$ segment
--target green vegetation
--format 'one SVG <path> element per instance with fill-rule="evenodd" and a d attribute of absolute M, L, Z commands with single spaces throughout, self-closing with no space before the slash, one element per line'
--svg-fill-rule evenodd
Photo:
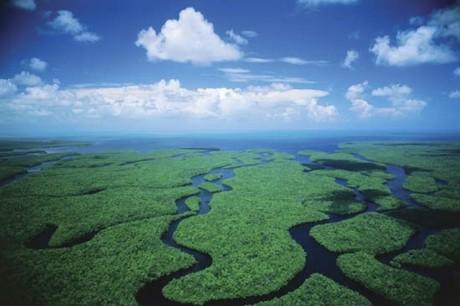
<path fill-rule="evenodd" d="M 428 237 L 425 248 L 406 252 L 394 257 L 390 267 L 381 263 L 373 256 L 401 249 L 418 227 L 434 227 L 458 226 L 460 189 L 459 160 L 460 144 L 451 143 L 395 144 L 382 143 L 346 144 L 338 154 L 309 151 L 300 152 L 325 167 L 306 169 L 289 154 L 272 150 L 258 149 L 243 151 L 206 151 L 199 149 L 160 150 L 143 154 L 132 152 L 73 155 L 68 160 L 69 153 L 47 154 L 40 148 L 65 145 L 61 142 L 37 143 L 0 143 L 0 179 L 11 177 L 34 165 L 47 161 L 60 161 L 0 189 L 0 305 L 73 305 L 77 300 L 79 305 L 136 305 L 135 294 L 146 282 L 190 266 L 196 261 L 193 257 L 163 244 L 160 239 L 174 219 L 183 218 L 173 236 L 177 243 L 207 254 L 212 257 L 212 264 L 207 268 L 173 280 L 163 288 L 164 295 L 171 300 L 186 303 L 202 304 L 216 300 L 262 295 L 275 291 L 289 282 L 308 262 L 309 255 L 291 237 L 289 231 L 295 225 L 328 219 L 327 214 L 360 214 L 343 221 L 313 226 L 310 235 L 331 252 L 355 252 L 339 256 L 337 263 L 347 276 L 400 305 L 429 305 L 439 285 L 434 280 L 397 268 L 407 264 L 434 268 L 449 265 L 455 270 L 460 260 L 460 229 L 443 230 Z M 258 304 L 267 305 L 370 305 L 366 298 L 320 274 L 312 274 L 300 287 L 284 296 Z M 406 208 L 401 201 L 392 195 L 386 183 L 394 177 L 386 171 L 386 163 L 401 165 L 409 174 L 404 186 L 418 202 L 430 208 Z M 234 168 L 235 176 L 225 181 L 232 189 L 223 193 L 215 183 L 223 175 L 209 172 L 218 167 Z M 364 213 L 366 206 L 356 200 L 352 187 L 361 191 L 367 199 L 377 204 L 382 213 Z M 209 213 L 199 216 L 200 188 L 213 192 Z M 176 200 L 184 198 L 190 212 L 184 215 L 177 214 Z M 54 229 L 39 250 L 32 243 L 49 230 Z M 198 188 L 193 187 L 191 177 L 203 174 L 206 181 Z M 369 162 L 356 158 L 354 152 L 373 160 Z M 346 187 L 342 186 L 337 179 L 346 180 Z"/>
<path fill-rule="evenodd" d="M 200 205 L 200 198 L 197 196 L 190 196 L 192 197 L 188 197 L 185 201 L 185 203 L 190 210 L 193 211 L 199 211 Z"/>
<path fill-rule="evenodd" d="M 408 225 L 398 220 L 377 213 L 365 213 L 344 221 L 333 223 L 314 226 L 310 231 L 310 235 L 318 242 L 329 250 L 335 252 L 350 252 L 363 251 L 374 254 L 381 254 L 397 250 L 403 247 L 415 230 Z"/>
<path fill-rule="evenodd" d="M 435 234 L 429 236 L 426 241 L 426 247 L 435 251 L 453 260 L 458 263 L 460 263 L 460 228 L 456 228 L 454 229 L 450 229 L 441 231 Z"/>
<path fill-rule="evenodd" d="M 16 167 L 4 166 L 0 166 L 0 181 L 6 180 L 7 179 L 16 175 L 26 173 L 27 171 L 25 167 Z"/>
<path fill-rule="evenodd" d="M 367 306 L 372 304 L 368 300 L 359 294 L 349 289 L 338 284 L 332 280 L 320 274 L 314 273 L 297 289 L 283 296 L 269 301 L 255 304 L 259 306 L 282 306 L 286 305 L 295 306 Z"/>
<path fill-rule="evenodd" d="M 378 171 L 358 172 L 342 170 L 315 170 L 310 173 L 322 176 L 327 176 L 346 180 L 348 186 L 355 188 L 363 192 L 365 198 L 379 205 L 379 210 L 392 209 L 399 208 L 405 205 L 403 202 L 391 195 L 391 192 L 386 185 L 387 180 L 392 178 L 392 176 L 386 172 Z"/>
<path fill-rule="evenodd" d="M 431 193 L 436 191 L 439 189 L 434 178 L 427 172 L 423 172 L 417 171 L 412 173 L 407 177 L 403 187 L 406 189 L 413 192 L 424 193 Z"/>
<path fill-rule="evenodd" d="M 204 179 L 207 181 L 215 181 L 223 177 L 224 176 L 220 173 L 209 173 L 204 176 Z"/>
<path fill-rule="evenodd" d="M 433 296 L 439 288 L 439 283 L 432 279 L 407 271 L 391 267 L 381 263 L 372 256 L 363 252 L 356 252 L 358 253 L 345 254 L 338 257 L 337 264 L 346 276 L 362 284 L 369 289 L 381 294 L 398 305 L 411 306 L 415 306 L 432 305 Z"/>
<path fill-rule="evenodd" d="M 66 153 L 62 154 L 54 154 L 32 155 L 14 155 L 0 160 L 0 180 L 3 180 L 21 173 L 26 173 L 28 168 L 37 165 L 44 163 L 44 162 L 55 161 L 59 160 L 65 157 L 75 155 L 71 153 Z"/>
<path fill-rule="evenodd" d="M 119 153 L 75 156 L 75 160 L 65 160 L 0 189 L 0 260 L 4 277 L 0 281 L 0 297 L 10 302 L 5 304 L 38 305 L 72 305 L 77 299 L 79 305 L 112 304 L 135 305 L 134 294 L 145 282 L 193 264 L 195 258 L 161 243 L 160 238 L 170 222 L 176 218 L 175 200 L 185 196 L 196 194 L 200 191 L 190 185 L 192 176 L 205 173 L 214 168 L 233 164 L 235 153 L 202 155 L 195 152 L 181 150 L 177 152 L 167 150 L 145 155 L 130 153 Z M 27 248 L 28 243 L 44 230 L 50 223 L 58 228 L 52 235 L 48 245 L 53 249 L 35 250 Z M 70 247 L 62 247 L 89 234 L 97 234 L 89 241 Z M 182 159 L 173 159 L 179 152 L 184 155 Z M 24 287 L 31 294 L 23 294 Z M 14 162 L 21 160 L 15 156 Z"/>
<path fill-rule="evenodd" d="M 0 280 L 0 296 L 19 305 L 74 305 L 77 301 L 78 305 L 137 305 L 133 295 L 146 281 L 157 278 L 173 271 L 190 266 L 195 262 L 193 257 L 161 243 L 160 237 L 174 217 L 168 216 L 127 223 L 112 227 L 99 233 L 91 240 L 86 243 L 69 248 L 39 251 L 22 248 L 6 251 L 2 248 L 2 255 L 8 262 L 8 271 L 22 271 L 22 273 L 12 273 L 6 280 L 3 276 Z M 18 288 L 26 287 L 27 292 L 18 292 Z"/>
<path fill-rule="evenodd" d="M 208 191 L 212 193 L 216 193 L 221 191 L 221 189 L 213 183 L 209 182 L 204 182 L 198 187 L 200 188 Z"/>
<path fill-rule="evenodd" d="M 311 160 L 319 163 L 325 166 L 340 169 L 354 171 L 366 171 L 381 170 L 385 170 L 385 166 L 381 164 L 377 163 L 369 162 L 357 159 L 352 154 L 340 152 L 341 153 L 328 153 L 317 151 L 307 150 L 303 150 L 298 152 L 299 155 L 309 156 Z"/>
<path fill-rule="evenodd" d="M 432 210 L 424 208 L 412 208 L 408 209 L 401 209 L 390 211 L 384 213 L 392 217 L 404 220 L 422 227 L 438 228 L 447 226 L 451 227 L 457 225 L 460 218 L 460 214 L 447 211 L 436 210 Z"/>
<path fill-rule="evenodd" d="M 126 187 L 141 188 L 172 188 L 191 184 L 191 176 L 207 173 L 212 168 L 230 165 L 234 162 L 232 155 L 215 153 L 205 157 L 203 155 L 190 152 L 181 159 L 165 158 L 142 160 L 147 158 L 142 156 L 136 158 L 141 161 L 134 163 L 124 164 L 120 162 L 124 155 L 127 161 L 132 161 L 132 153 L 107 154 L 102 161 L 109 166 L 97 167 L 74 166 L 77 162 L 73 160 L 65 161 L 47 170 L 28 177 L 15 184 L 8 186 L 0 191 L 0 196 L 16 197 L 27 196 L 72 196 L 90 193 L 95 190 Z M 94 159 L 100 162 L 100 158 L 93 157 Z M 86 155 L 83 159 L 87 159 Z"/>
<path fill-rule="evenodd" d="M 399 199 L 394 196 L 390 195 L 385 195 L 381 196 L 378 196 L 373 198 L 372 200 L 372 196 L 370 197 L 373 202 L 379 206 L 378 211 L 381 211 L 393 209 L 397 209 L 402 207 L 405 206 L 405 203 Z M 366 191 L 365 194 L 366 196 Z"/>
<path fill-rule="evenodd" d="M 224 182 L 234 188 L 230 191 L 216 194 L 211 203 L 212 210 L 208 214 L 186 219 L 180 223 L 174 237 L 177 242 L 209 254 L 213 262 L 209 268 L 172 281 L 162 290 L 167 298 L 181 302 L 201 304 L 212 300 L 260 295 L 273 291 L 284 285 L 299 271 L 303 268 L 306 259 L 303 250 L 290 236 L 288 229 L 297 224 L 325 219 L 327 215 L 305 208 L 302 204 L 304 199 L 314 196 L 323 197 L 337 185 L 329 178 L 320 178 L 303 172 L 303 167 L 295 161 L 282 157 L 269 164 L 235 169 L 236 176 Z"/>
<path fill-rule="evenodd" d="M 9 222 L 2 223 L 6 227 L 2 230 L 9 235 L 16 238 L 20 235 L 24 239 L 30 238 L 39 232 L 45 223 L 59 225 L 50 242 L 50 246 L 59 246 L 86 234 L 125 222 L 142 219 L 175 214 L 176 210 L 175 199 L 185 196 L 195 194 L 199 192 L 194 188 L 188 186 L 179 188 L 165 189 L 157 191 L 139 188 L 121 188 L 104 190 L 93 194 L 65 197 L 13 197 L 4 199 L 4 204 L 0 209 L 1 214 L 8 212 L 12 215 L 5 215 Z M 20 221 L 26 217 L 29 222 L 25 225 Z"/>
<path fill-rule="evenodd" d="M 393 142 L 365 142 L 361 143 L 349 143 L 341 145 L 341 149 L 346 152 L 355 153 L 359 153 L 367 158 L 377 162 L 397 165 L 402 167 L 410 174 L 404 187 L 413 192 L 434 192 L 429 195 L 423 194 L 412 194 L 412 197 L 421 204 L 432 209 L 435 209 L 460 212 L 460 207 L 457 202 L 460 197 L 460 160 L 457 155 L 460 151 L 460 143 L 456 142 L 419 142 L 415 143 Z M 447 185 L 440 184 L 435 180 L 441 180 L 447 182 Z"/>
<path fill-rule="evenodd" d="M 401 267 L 401 264 L 407 264 L 425 267 L 434 268 L 452 265 L 455 263 L 446 257 L 441 255 L 430 249 L 422 249 L 410 250 L 406 252 L 395 257 L 391 262 L 392 266 Z"/>
<path fill-rule="evenodd" d="M 307 199 L 303 202 L 304 206 L 309 208 L 315 210 L 321 211 L 327 213 L 331 213 L 344 215 L 349 214 L 353 214 L 364 211 L 367 207 L 365 205 L 355 200 L 355 195 L 352 191 L 345 188 L 337 188 L 340 190 L 335 190 L 330 193 L 330 195 L 325 196 L 322 198 L 311 198 Z"/>
<path fill-rule="evenodd" d="M 429 208 L 436 210 L 442 210 L 456 212 L 460 212 L 460 205 L 458 199 L 454 198 L 447 197 L 443 197 L 436 195 L 415 194 L 411 194 L 412 198 L 418 203 Z"/>

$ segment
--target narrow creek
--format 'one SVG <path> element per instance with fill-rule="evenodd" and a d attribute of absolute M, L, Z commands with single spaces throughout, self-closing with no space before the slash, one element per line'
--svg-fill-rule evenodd
<path fill-rule="evenodd" d="M 173 221 L 169 226 L 166 232 L 162 235 L 161 240 L 165 244 L 195 257 L 196 263 L 190 267 L 168 274 L 153 281 L 147 283 L 137 292 L 136 297 L 137 302 L 141 305 L 174 305 L 179 304 L 165 298 L 162 293 L 162 289 L 172 280 L 186 275 L 192 273 L 200 271 L 210 266 L 212 262 L 212 258 L 208 254 L 189 248 L 177 243 L 173 237 L 176 230 L 180 222 L 189 217 L 199 215 L 207 214 L 210 210 L 209 204 L 212 198 L 212 193 L 199 187 L 205 182 L 204 177 L 207 173 L 192 177 L 192 186 L 200 189 L 199 190 L 200 205 L 197 214 L 186 216 Z M 212 182 L 219 188 L 220 192 L 225 192 L 232 189 L 223 183 L 224 180 L 234 176 L 234 170 L 227 168 L 216 168 L 208 172 L 222 175 L 222 177 Z M 190 211 L 185 202 L 191 196 L 187 196 L 176 200 L 177 213 L 182 214 Z"/>

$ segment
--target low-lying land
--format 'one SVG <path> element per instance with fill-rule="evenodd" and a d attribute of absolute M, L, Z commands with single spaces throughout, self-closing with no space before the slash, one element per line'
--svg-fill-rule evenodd
<path fill-rule="evenodd" d="M 209 266 L 167 281 L 160 289 L 170 303 L 212 304 L 225 302 L 244 306 L 248 297 L 262 305 L 372 305 L 372 292 L 397 305 L 430 305 L 443 283 L 436 280 L 438 273 L 460 273 L 460 144 L 451 142 L 427 143 L 408 143 L 364 142 L 342 144 L 336 153 L 307 150 L 300 151 L 297 156 L 308 156 L 311 162 L 303 165 L 291 154 L 270 149 L 231 151 L 199 149 L 169 149 L 140 154 L 136 152 L 102 152 L 87 154 L 73 152 L 86 143 L 11 141 L 0 143 L 0 184 L 0 237 L 0 305 L 73 305 L 137 305 L 136 294 L 147 283 L 152 283 L 203 260 L 165 242 L 165 233 L 169 233 L 177 245 L 211 256 Z M 312 274 L 305 274 L 305 268 L 325 255 L 336 264 Z M 294 240 L 290 230 L 301 224 L 308 227 L 303 238 Z M 290 285 L 301 270 L 303 278 L 289 291 L 277 291 Z M 389 171 L 389 165 L 401 166 L 400 174 Z M 224 176 L 218 171 L 235 173 L 233 177 Z M 60 153 L 46 153 L 49 148 L 58 149 Z M 209 211 L 203 206 L 210 198 Z M 422 267 L 424 275 L 413 272 Z M 451 296 L 460 298 L 456 289 Z"/>

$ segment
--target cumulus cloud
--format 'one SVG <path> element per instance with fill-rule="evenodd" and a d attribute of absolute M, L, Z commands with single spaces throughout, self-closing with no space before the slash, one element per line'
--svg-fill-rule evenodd
<path fill-rule="evenodd" d="M 26 71 L 19 72 L 21 73 L 15 75 L 12 80 L 16 85 L 25 86 L 37 86 L 42 84 L 42 81 L 40 77 L 31 73 Z"/>
<path fill-rule="evenodd" d="M 352 64 L 359 58 L 359 54 L 357 51 L 353 50 L 348 50 L 346 54 L 346 56 L 342 65 L 344 68 L 353 69 L 353 68 Z"/>
<path fill-rule="evenodd" d="M 419 112 L 427 105 L 424 101 L 412 98 L 412 89 L 405 85 L 396 84 L 372 90 L 371 96 L 383 98 L 391 103 L 386 107 L 379 107 L 374 105 L 369 102 L 366 96 L 366 89 L 368 86 L 368 81 L 362 83 L 356 84 L 349 87 L 345 96 L 351 103 L 350 110 L 355 113 L 361 118 L 368 118 L 376 116 L 389 117 L 397 117 Z"/>
<path fill-rule="evenodd" d="M 32 11 L 36 9 L 36 5 L 35 0 L 12 0 L 11 3 L 14 6 L 21 9 Z"/>
<path fill-rule="evenodd" d="M 239 60 L 243 55 L 237 45 L 224 42 L 214 31 L 213 24 L 207 21 L 201 13 L 190 7 L 180 11 L 178 19 L 171 19 L 166 21 L 158 33 L 151 27 L 141 30 L 135 43 L 136 46 L 144 48 L 147 52 L 148 59 L 152 61 L 163 60 L 169 60 L 182 63 L 189 62 L 196 64 L 209 64 L 213 62 Z"/>
<path fill-rule="evenodd" d="M 255 82 L 278 83 L 294 83 L 301 84 L 314 83 L 314 82 L 307 80 L 303 78 L 295 77 L 289 77 L 277 75 L 270 74 L 266 73 L 262 74 L 251 73 L 251 71 L 247 69 L 237 68 L 222 68 L 218 70 L 224 73 L 231 82 Z"/>
<path fill-rule="evenodd" d="M 29 68 L 38 72 L 42 72 L 46 70 L 47 66 L 48 65 L 46 61 L 40 59 L 35 57 L 32 57 L 28 62 Z"/>
<path fill-rule="evenodd" d="M 297 0 L 298 3 L 302 5 L 307 7 L 311 7 L 323 5 L 334 4 L 353 4 L 358 2 L 358 0 Z"/>
<path fill-rule="evenodd" d="M 426 63 L 447 63 L 456 61 L 458 57 L 458 53 L 452 46 L 453 42 L 459 43 L 460 39 L 460 6 L 453 7 L 434 12 L 428 21 L 424 24 L 416 28 L 398 32 L 396 38 L 396 43 L 393 45 L 388 35 L 376 38 L 375 42 L 370 51 L 376 55 L 376 64 L 385 64 L 395 66 L 405 66 Z M 420 24 L 423 20 L 417 19 Z"/>
<path fill-rule="evenodd" d="M 100 38 L 97 34 L 90 32 L 82 32 L 73 36 L 74 40 L 78 42 L 95 42 L 99 40 L 100 40 Z"/>
<path fill-rule="evenodd" d="M 233 120 L 253 122 L 258 119 L 276 122 L 283 120 L 308 120 L 317 121 L 332 120 L 338 115 L 336 108 L 332 105 L 321 104 L 318 100 L 328 95 L 326 91 L 310 89 L 297 89 L 285 84 L 273 84 L 266 86 L 239 88 L 207 88 L 189 89 L 185 88 L 176 80 L 162 80 L 156 83 L 143 85 L 124 85 L 108 87 L 97 87 L 61 89 L 58 83 L 27 87 L 23 91 L 15 93 L 14 88 L 8 93 L 14 96 L 2 101 L 2 107 L 7 107 L 9 111 L 24 116 L 50 116 L 72 120 L 86 118 L 116 118 L 120 119 L 149 120 L 171 118 L 175 120 L 182 118 L 187 119 L 194 119 L 213 118 L 219 120 Z M 0 81 L 0 88 L 6 88 L 7 85 Z"/>
<path fill-rule="evenodd" d="M 13 77 L 9 79 L 0 79 L 0 98 L 10 97 L 15 94 L 18 90 L 18 86 L 22 87 L 22 88 L 26 87 L 37 86 L 43 85 L 43 82 L 39 76 L 29 73 L 31 72 L 23 71 Z"/>
<path fill-rule="evenodd" d="M 17 88 L 13 81 L 8 79 L 0 79 L 0 98 L 3 97 L 7 97 L 12 95 L 17 92 Z"/>
<path fill-rule="evenodd" d="M 226 31 L 226 33 L 230 39 L 234 42 L 239 45 L 246 45 L 248 44 L 248 40 L 242 36 L 234 32 L 233 29 L 231 30 Z"/>
<path fill-rule="evenodd" d="M 453 71 L 455 72 L 453 72 L 455 76 L 460 76 L 460 67 L 458 67 Z"/>
<path fill-rule="evenodd" d="M 60 33 L 71 35 L 75 41 L 80 42 L 86 42 L 90 43 L 100 40 L 100 36 L 92 32 L 88 31 L 86 26 L 80 23 L 80 21 L 75 17 L 74 17 L 73 13 L 67 10 L 59 10 L 55 18 L 48 23 L 49 27 L 56 31 Z"/>
<path fill-rule="evenodd" d="M 449 98 L 456 99 L 460 99 L 460 90 L 456 90 L 449 93 Z"/>

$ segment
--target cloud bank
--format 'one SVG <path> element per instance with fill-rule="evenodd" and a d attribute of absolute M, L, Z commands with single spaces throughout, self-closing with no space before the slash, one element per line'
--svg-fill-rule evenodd
<path fill-rule="evenodd" d="M 332 105 L 320 103 L 320 99 L 328 95 L 327 91 L 311 89 L 297 89 L 285 84 L 272 84 L 267 86 L 240 88 L 204 88 L 190 89 L 184 88 L 178 80 L 162 80 L 156 83 L 141 85 L 124 85 L 105 87 L 71 88 L 61 89 L 58 83 L 31 85 L 19 90 L 14 81 L 2 79 L 0 83 L 0 105 L 1 113 L 28 121 L 32 118 L 51 119 L 66 122 L 78 122 L 88 120 L 109 121 L 128 120 L 135 124 L 139 120 L 145 122 L 154 122 L 158 120 L 169 120 L 174 123 L 183 120 L 195 120 L 199 121 L 214 119 L 218 121 L 246 123 L 262 122 L 275 124 L 307 121 L 317 122 L 334 120 L 338 115 L 336 108 Z"/>

